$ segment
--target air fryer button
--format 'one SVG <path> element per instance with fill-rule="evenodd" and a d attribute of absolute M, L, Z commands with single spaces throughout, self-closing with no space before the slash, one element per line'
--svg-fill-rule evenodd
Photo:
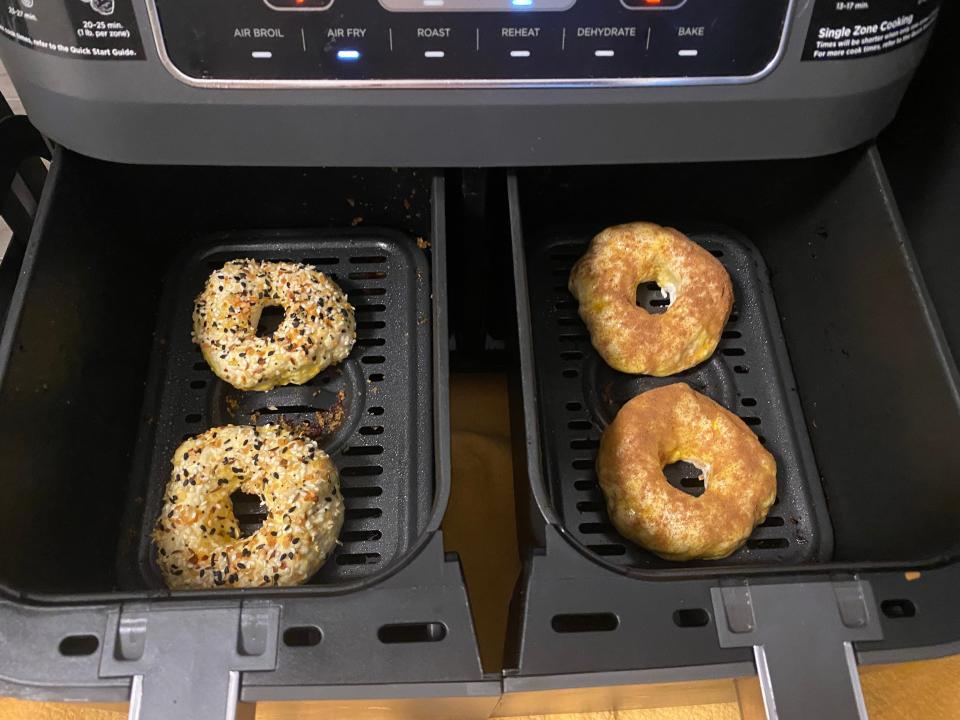
<path fill-rule="evenodd" d="M 404 63 L 410 72 L 428 76 L 452 72 L 463 63 L 469 62 L 475 53 L 475 28 L 453 23 L 433 23 L 433 16 L 420 16 L 420 21 L 405 27 L 395 27 L 391 33 L 391 50 L 397 62 Z"/>
<path fill-rule="evenodd" d="M 494 63 L 501 63 L 505 60 L 512 61 L 509 66 L 518 68 L 514 72 L 526 69 L 526 65 L 542 62 L 553 62 L 557 54 L 562 51 L 562 40 L 561 31 L 556 28 L 546 27 L 536 23 L 528 24 L 516 22 L 496 27 L 492 32 L 481 36 L 481 52 Z M 519 63 L 525 64 L 518 67 Z"/>
<path fill-rule="evenodd" d="M 370 66 L 383 66 L 391 56 L 392 38 L 389 28 L 374 26 L 345 25 L 328 27 L 315 34 L 306 33 L 306 45 L 310 54 L 319 44 L 320 56 L 320 68 L 331 68 L 337 77 L 364 77 Z"/>
<path fill-rule="evenodd" d="M 301 54 L 300 32 L 297 27 L 283 19 L 272 25 L 262 26 L 233 26 L 229 31 L 232 42 L 222 44 L 219 58 L 231 57 L 231 61 L 248 68 L 257 76 L 262 72 L 275 73 L 277 67 L 294 60 L 294 56 Z"/>
<path fill-rule="evenodd" d="M 595 76 L 603 76 L 616 72 L 619 68 L 632 66 L 643 62 L 650 40 L 650 28 L 626 24 L 602 25 L 575 26 L 569 29 L 564 39 L 564 51 L 582 67 L 590 67 Z"/>
<path fill-rule="evenodd" d="M 216 54 L 212 57 L 219 65 L 236 68 L 235 73 L 243 73 L 257 79 L 282 77 L 283 69 L 301 61 L 303 56 L 300 27 L 293 14 L 260 15 L 258 24 L 226 24 L 217 35 Z"/>

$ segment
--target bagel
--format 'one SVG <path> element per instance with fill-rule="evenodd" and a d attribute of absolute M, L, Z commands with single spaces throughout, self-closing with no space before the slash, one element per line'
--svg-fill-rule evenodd
<path fill-rule="evenodd" d="M 345 513 L 336 466 L 317 444 L 274 425 L 257 426 L 228 426 L 213 428 L 180 444 L 173 458 L 171 476 L 164 494 L 163 508 L 154 530 L 157 563 L 168 586 L 173 590 L 230 587 L 289 586 L 303 583 L 316 573 L 335 546 Z M 260 496 L 267 508 L 267 516 L 258 532 L 243 538 L 229 497 L 235 490 Z"/>
<path fill-rule="evenodd" d="M 730 278 L 722 264 L 707 251 L 676 230 L 649 223 L 634 223 L 608 228 L 594 237 L 585 255 L 576 262 L 570 274 L 569 289 L 579 303 L 579 314 L 589 330 L 592 344 L 608 365 L 621 372 L 657 376 L 671 375 L 691 368 L 709 357 L 715 350 L 733 305 L 733 290 Z M 639 284 L 655 281 L 671 301 L 665 312 L 653 315 L 637 305 L 636 294 Z"/>
<path fill-rule="evenodd" d="M 193 341 L 200 346 L 205 359 L 216 375 L 239 390 L 268 390 L 285 384 L 303 384 L 326 368 L 343 360 L 348 356 L 356 339 L 354 310 L 339 286 L 314 267 L 290 262 L 263 262 L 247 258 L 229 262 L 210 275 L 203 290 L 195 301 L 193 315 Z M 286 314 L 275 332 L 269 337 L 258 337 L 256 331 L 263 309 L 279 305 Z"/>
<path fill-rule="evenodd" d="M 647 391 L 626 403 L 602 435 L 596 466 L 612 524 L 624 537 L 668 560 L 713 559 L 725 558 L 741 546 L 758 524 L 762 523 L 777 494 L 776 461 L 739 417 L 681 382 Z M 697 498 L 669 485 L 662 468 L 681 459 L 698 467 L 703 474 L 705 492 Z"/>

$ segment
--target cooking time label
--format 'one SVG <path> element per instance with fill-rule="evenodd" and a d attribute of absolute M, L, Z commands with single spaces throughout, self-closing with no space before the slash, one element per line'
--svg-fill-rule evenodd
<path fill-rule="evenodd" d="M 803 61 L 821 61 L 850 59 L 873 56 L 894 50 L 923 36 L 934 24 L 941 0 L 816 0 L 803 54 Z"/>
<path fill-rule="evenodd" d="M 5 0 L 0 13 L 0 35 L 38 51 L 72 58 L 102 60 L 128 60 L 143 59 L 144 54 L 131 0 Z"/>

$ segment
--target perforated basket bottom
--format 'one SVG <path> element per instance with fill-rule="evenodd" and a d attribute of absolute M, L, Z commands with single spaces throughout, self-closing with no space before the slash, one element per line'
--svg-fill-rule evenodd
<path fill-rule="evenodd" d="M 626 375 L 610 369 L 594 350 L 566 283 L 573 264 L 585 251 L 593 233 L 564 230 L 545 234 L 530 244 L 528 260 L 532 323 L 545 478 L 556 511 L 569 535 L 609 562 L 632 567 L 686 567 L 709 562 L 680 564 L 665 561 L 620 536 L 611 525 L 595 473 L 596 452 L 604 428 L 629 399 L 651 388 L 682 381 L 739 415 L 776 459 L 778 467 L 778 497 L 765 522 L 755 530 L 744 547 L 722 562 L 726 564 L 791 563 L 825 559 L 831 550 L 832 538 L 817 474 L 765 269 L 759 254 L 746 240 L 727 231 L 709 231 L 690 235 L 723 263 L 734 282 L 735 306 L 715 356 L 687 372 L 666 378 Z M 695 495 L 704 491 L 696 469 L 681 462 L 665 470 L 670 483 Z M 655 312 L 667 303 L 651 284 L 638 292 L 638 298 Z"/>
<path fill-rule="evenodd" d="M 334 426 L 317 439 L 339 468 L 346 510 L 339 548 L 310 582 L 327 584 L 368 575 L 383 567 L 410 546 L 425 523 L 433 500 L 431 440 L 429 282 L 426 258 L 410 238 L 394 232 L 352 230 L 340 232 L 266 232 L 220 235 L 179 264 L 165 290 L 157 332 L 160 351 L 152 371 L 155 394 L 154 425 L 140 435 L 148 480 L 140 530 L 139 563 L 142 579 L 150 586 L 163 586 L 155 564 L 150 534 L 169 474 L 172 453 L 183 440 L 218 425 L 277 422 L 281 417 L 291 424 L 317 423 L 317 412 Z M 247 257 L 265 260 L 290 260 L 315 265 L 344 289 L 356 310 L 358 340 L 349 358 L 301 386 L 285 386 L 266 392 L 241 392 L 216 378 L 191 339 L 193 301 L 210 273 L 232 259 Z M 234 494 L 234 508 L 243 531 L 254 531 L 266 514 L 257 497 Z"/>

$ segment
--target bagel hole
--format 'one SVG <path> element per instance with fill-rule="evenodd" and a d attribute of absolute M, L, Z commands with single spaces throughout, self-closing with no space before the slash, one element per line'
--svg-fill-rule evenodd
<path fill-rule="evenodd" d="M 664 467 L 663 472 L 671 486 L 689 495 L 696 497 L 702 496 L 706 489 L 706 473 L 692 463 L 685 461 L 677 461 Z"/>
<path fill-rule="evenodd" d="M 263 308 L 257 325 L 256 334 L 259 337 L 268 337 L 272 336 L 283 321 L 285 317 L 285 310 L 280 306 L 271 305 Z"/>
<path fill-rule="evenodd" d="M 641 308 L 652 314 L 660 314 L 666 311 L 672 302 L 670 295 L 654 281 L 640 283 L 637 287 L 636 292 L 636 305 Z"/>
<path fill-rule="evenodd" d="M 266 508 L 261 497 L 237 490 L 230 495 L 230 500 L 241 531 L 241 537 L 248 537 L 254 534 L 259 530 L 266 518 Z"/>

